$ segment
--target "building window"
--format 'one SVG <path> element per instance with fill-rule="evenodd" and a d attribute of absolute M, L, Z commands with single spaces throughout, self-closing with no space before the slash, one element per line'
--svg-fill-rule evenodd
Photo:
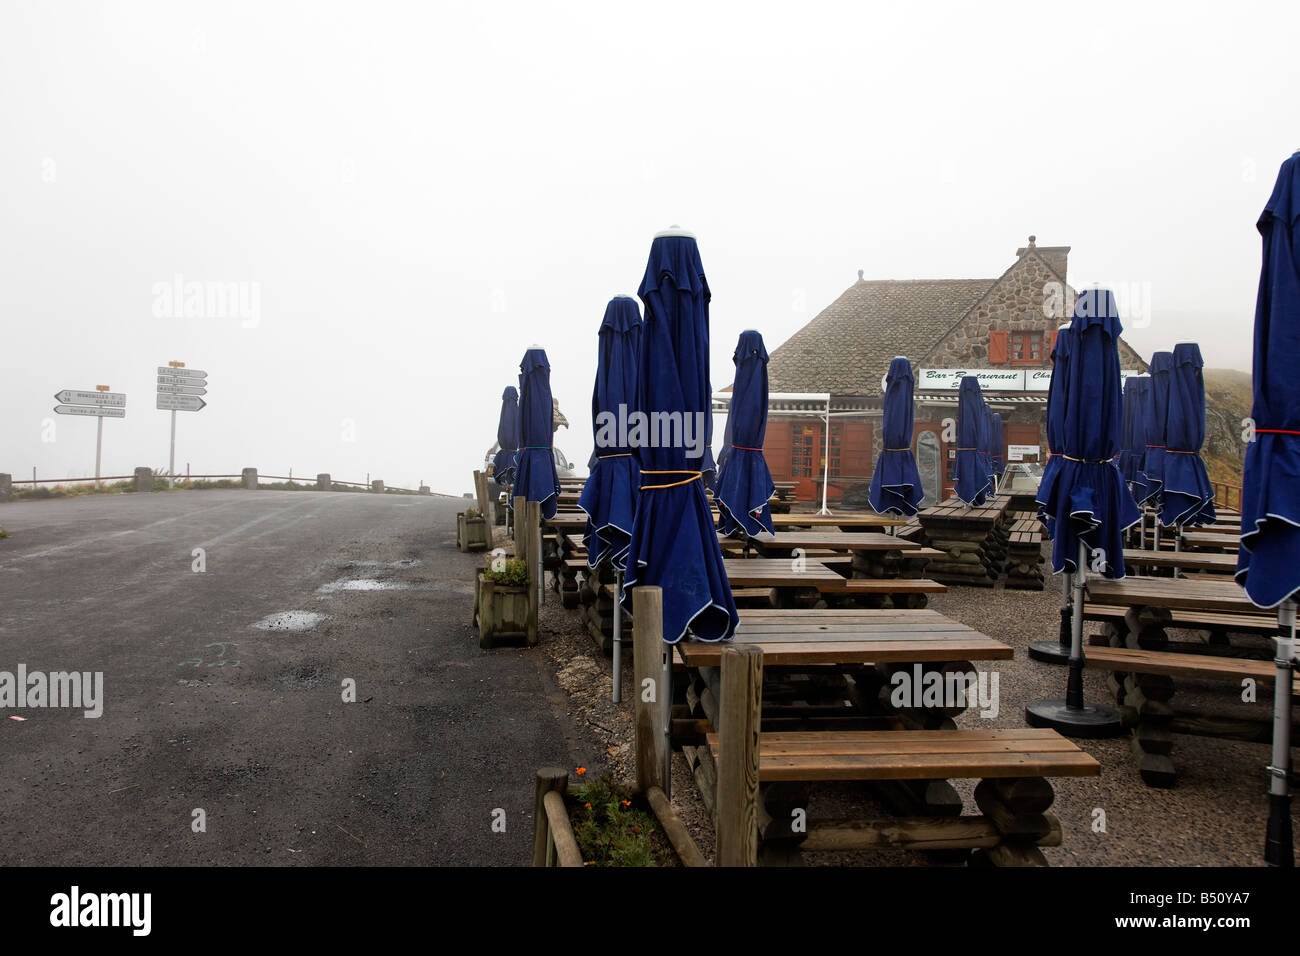
<path fill-rule="evenodd" d="M 1043 333 L 1037 331 L 1011 332 L 1010 341 L 1010 361 L 1031 364 L 1041 364 L 1043 357 Z"/>
<path fill-rule="evenodd" d="M 792 447 L 791 474 L 792 478 L 809 478 L 819 473 L 814 468 L 814 461 L 817 445 L 817 430 L 814 426 L 802 425 L 795 425 L 792 431 Z"/>

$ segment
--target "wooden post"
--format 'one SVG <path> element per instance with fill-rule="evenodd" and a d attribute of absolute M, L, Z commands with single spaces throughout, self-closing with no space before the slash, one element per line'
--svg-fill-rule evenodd
<path fill-rule="evenodd" d="M 557 791 L 563 795 L 567 787 L 567 771 L 551 767 L 538 770 L 536 778 L 534 817 L 534 836 L 532 856 L 532 866 L 543 867 L 547 865 L 550 836 L 547 813 L 544 804 L 544 798 L 548 792 Z"/>
<path fill-rule="evenodd" d="M 527 547 L 524 557 L 529 572 L 527 643 L 531 646 L 537 644 L 539 639 L 539 610 L 544 572 L 540 549 L 541 538 L 540 517 L 540 502 L 523 501 L 523 515 L 524 523 L 527 528 Z M 517 514 L 521 499 L 516 499 Z"/>
<path fill-rule="evenodd" d="M 634 757 L 637 788 L 644 793 L 654 786 L 663 789 L 665 757 L 661 713 L 665 704 L 661 691 L 662 593 L 659 587 L 641 586 L 634 589 L 634 632 L 637 638 L 633 643 L 634 671 Z"/>
<path fill-rule="evenodd" d="M 717 800 L 716 804 L 717 840 L 716 862 L 718 866 L 757 866 L 758 842 L 759 736 L 762 701 L 763 653 L 757 645 L 740 645 L 725 648 L 722 653 Z"/>
<path fill-rule="evenodd" d="M 478 500 L 479 511 L 490 529 L 493 524 L 494 518 L 491 509 L 491 503 L 488 491 L 488 479 L 486 474 L 477 470 L 473 472 L 476 492 Z"/>

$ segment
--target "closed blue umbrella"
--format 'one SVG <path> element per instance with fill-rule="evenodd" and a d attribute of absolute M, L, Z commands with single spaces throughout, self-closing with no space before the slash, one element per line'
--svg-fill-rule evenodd
<path fill-rule="evenodd" d="M 588 566 L 594 569 L 607 561 L 615 570 L 615 595 L 620 589 L 634 519 L 640 474 L 625 426 L 630 408 L 634 408 L 642 331 L 642 322 L 636 301 L 628 296 L 616 296 L 608 302 L 598 335 L 598 360 L 592 400 L 592 415 L 595 446 L 589 466 L 589 475 L 579 499 L 579 506 L 588 516 L 583 540 L 588 550 Z M 613 617 L 613 654 L 612 701 L 621 702 L 622 606 L 616 601 Z"/>
<path fill-rule="evenodd" d="M 598 335 L 598 357 L 592 404 L 593 432 L 596 446 L 593 463 L 578 502 L 579 508 L 588 515 L 584 539 L 588 552 L 588 564 L 592 569 L 607 561 L 618 571 L 625 570 L 627 549 L 630 542 L 640 475 L 628 441 L 627 431 L 618 427 L 636 401 L 635 387 L 641 342 L 642 322 L 636 301 L 629 296 L 617 296 L 608 302 Z"/>
<path fill-rule="evenodd" d="M 1149 369 L 1151 377 L 1151 401 L 1147 407 L 1146 430 L 1146 450 L 1144 469 L 1150 493 L 1148 499 L 1154 507 L 1159 508 L 1163 499 L 1167 415 L 1171 372 L 1173 364 L 1172 352 L 1160 351 L 1153 354 Z"/>
<path fill-rule="evenodd" d="M 1051 501 L 1056 481 L 1063 461 L 1060 451 L 1063 442 L 1069 362 L 1074 342 L 1074 333 L 1068 324 L 1058 328 L 1051 354 L 1052 370 L 1048 393 L 1046 415 L 1047 458 L 1035 497 L 1038 504 L 1037 516 L 1049 541 L 1054 539 L 1056 523 L 1054 514 L 1048 511 L 1047 503 Z M 1058 640 L 1033 642 L 1028 646 L 1028 654 L 1032 659 L 1049 663 L 1066 663 L 1069 658 L 1072 640 L 1071 573 L 1063 572 L 1061 578 L 1062 594 L 1058 635 Z"/>
<path fill-rule="evenodd" d="M 1040 480 L 1036 500 L 1039 506 L 1038 517 L 1049 540 L 1054 538 L 1055 516 L 1047 511 L 1047 502 L 1051 499 L 1053 488 L 1063 460 L 1060 453 L 1064 431 L 1066 400 L 1065 390 L 1068 378 L 1068 366 L 1074 340 L 1072 328 L 1067 325 L 1058 329 L 1051 355 L 1052 373 L 1049 385 L 1046 412 L 1046 435 L 1048 446 L 1048 456 Z"/>
<path fill-rule="evenodd" d="M 1122 392 L 1117 342 L 1122 329 L 1113 295 L 1107 290 L 1095 289 L 1079 293 L 1071 326 L 1074 338 L 1063 390 L 1064 403 L 1060 453 L 1062 461 L 1044 505 L 1055 521 L 1052 560 L 1053 571 L 1073 574 L 1074 593 L 1069 682 L 1065 699 L 1034 702 L 1027 708 L 1026 717 L 1033 726 L 1049 726 L 1081 736 L 1103 736 L 1120 732 L 1119 716 L 1112 709 L 1085 705 L 1082 697 L 1084 588 L 1088 571 L 1112 578 L 1124 578 L 1122 532 L 1140 519 L 1137 506 L 1114 460 L 1121 434 Z"/>
<path fill-rule="evenodd" d="M 493 478 L 499 485 L 510 485 L 513 481 L 515 470 L 515 461 L 520 439 L 520 425 L 517 390 L 512 386 L 508 386 L 503 393 L 497 433 L 498 451 L 494 458 L 493 467 Z"/>
<path fill-rule="evenodd" d="M 762 531 L 774 534 L 769 501 L 776 490 L 762 448 L 765 436 L 768 402 L 768 356 L 761 334 L 752 329 L 741 332 L 733 357 L 736 371 L 725 432 L 726 456 L 718 473 L 715 495 L 721 518 L 721 529 L 724 534 L 755 537 Z"/>
<path fill-rule="evenodd" d="M 701 475 L 713 462 L 707 445 L 712 408 L 709 375 L 708 324 L 710 293 L 694 237 L 671 231 L 656 236 L 638 293 L 644 303 L 645 319 L 637 385 L 636 411 L 649 417 L 647 441 L 635 449 L 642 478 L 629 551 L 623 601 L 631 609 L 631 591 L 641 584 L 662 588 L 664 640 L 676 644 L 689 633 L 704 641 L 730 639 L 739 622 Z"/>
<path fill-rule="evenodd" d="M 981 452 L 981 439 L 986 427 L 982 426 L 984 408 L 981 390 L 976 376 L 962 376 L 959 387 L 957 422 L 957 437 L 955 490 L 957 497 L 970 506 L 981 506 L 987 498 L 988 484 L 988 471 L 983 462 Z"/>
<path fill-rule="evenodd" d="M 1151 379 L 1147 376 L 1131 376 L 1126 380 L 1124 388 L 1124 438 L 1121 459 L 1121 471 L 1128 482 L 1138 505 L 1144 503 L 1152 492 L 1144 471 L 1146 450 L 1146 429 L 1147 407 L 1151 399 Z"/>
<path fill-rule="evenodd" d="M 556 514 L 560 485 L 555 466 L 553 449 L 554 413 L 549 379 L 550 368 L 545 349 L 529 348 L 521 361 L 520 435 L 521 445 L 517 454 L 513 496 L 541 503 L 542 517 L 548 519 Z"/>
<path fill-rule="evenodd" d="M 887 375 L 883 408 L 882 433 L 883 448 L 876 462 L 869 491 L 869 500 L 873 509 L 879 514 L 896 513 L 903 516 L 915 515 L 925 494 L 911 447 L 914 426 L 914 379 L 909 360 L 900 356 L 892 359 Z"/>
<path fill-rule="evenodd" d="M 1289 787 L 1292 665 L 1295 653 L 1296 594 L 1300 589 L 1300 391 L 1295 374 L 1295 359 L 1300 353 L 1300 250 L 1296 246 L 1300 207 L 1300 150 L 1282 164 L 1274 190 L 1257 224 L 1263 240 L 1263 258 L 1257 300 L 1254 334 L 1252 423 L 1255 437 L 1246 450 L 1241 501 L 1241 537 L 1236 578 L 1256 606 L 1278 608 L 1279 634 L 1277 641 L 1269 822 L 1266 837 L 1266 861 L 1275 866 L 1294 866 Z"/>
<path fill-rule="evenodd" d="M 1165 526 L 1200 526 L 1216 520 L 1213 488 L 1200 455 L 1205 433 L 1205 394 L 1202 369 L 1203 363 L 1198 344 L 1181 343 L 1174 346 L 1169 390 L 1164 459 L 1163 498 L 1160 519 Z"/>

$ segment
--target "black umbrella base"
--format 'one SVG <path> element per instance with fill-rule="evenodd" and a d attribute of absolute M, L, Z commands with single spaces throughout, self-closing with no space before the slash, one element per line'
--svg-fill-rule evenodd
<path fill-rule="evenodd" d="M 1124 732 L 1118 712 L 1111 708 L 1088 704 L 1078 707 L 1069 707 L 1064 699 L 1048 699 L 1034 702 L 1026 706 L 1026 721 L 1031 727 L 1040 728 L 1048 727 L 1056 730 L 1064 736 L 1094 739 L 1114 737 Z"/>
<path fill-rule="evenodd" d="M 1044 663 L 1057 664 L 1068 664 L 1070 650 L 1069 646 L 1064 646 L 1057 640 L 1032 642 L 1028 647 L 1028 655 L 1032 660 Z"/>

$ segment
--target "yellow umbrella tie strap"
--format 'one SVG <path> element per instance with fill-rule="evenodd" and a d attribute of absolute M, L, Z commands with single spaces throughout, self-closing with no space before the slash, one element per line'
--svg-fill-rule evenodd
<path fill-rule="evenodd" d="M 682 480 L 665 484 L 647 485 L 640 486 L 639 490 L 651 490 L 668 488 L 686 484 L 692 481 L 701 479 L 702 473 L 698 471 L 680 470 L 643 470 L 640 474 L 683 474 L 692 476 Z"/>

